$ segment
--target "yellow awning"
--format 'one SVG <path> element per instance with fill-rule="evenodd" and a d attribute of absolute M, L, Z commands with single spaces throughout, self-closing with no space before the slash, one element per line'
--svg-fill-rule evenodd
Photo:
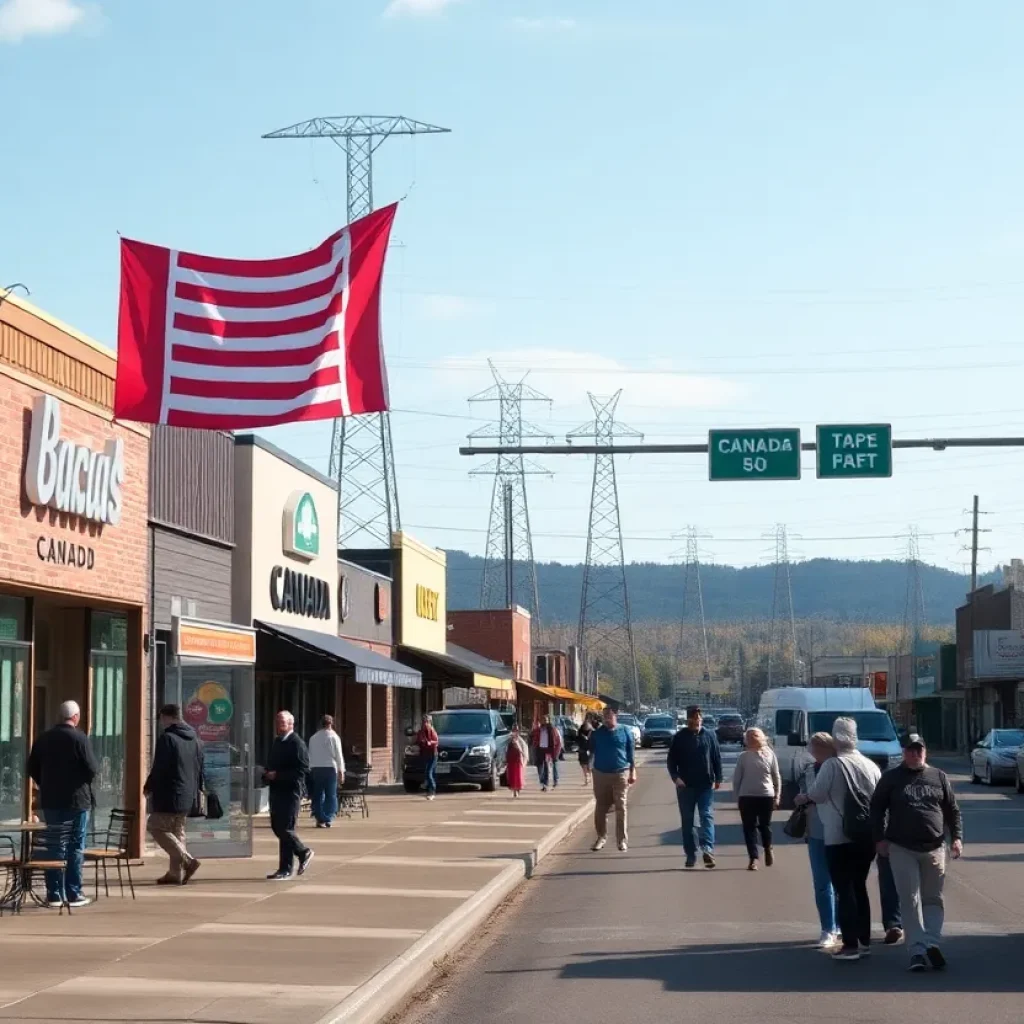
<path fill-rule="evenodd" d="M 605 704 L 597 698 L 561 687 L 553 686 L 537 687 L 549 694 L 552 698 L 564 702 L 577 704 L 589 709 L 598 710 L 604 708 Z"/>
<path fill-rule="evenodd" d="M 489 690 L 506 691 L 511 691 L 512 687 L 512 681 L 474 672 L 472 685 L 475 687 Z"/>

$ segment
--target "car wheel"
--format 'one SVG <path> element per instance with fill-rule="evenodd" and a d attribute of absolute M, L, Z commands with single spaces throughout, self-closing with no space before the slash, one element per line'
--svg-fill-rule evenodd
<path fill-rule="evenodd" d="M 976 785 L 980 784 L 980 779 L 977 775 L 973 760 L 971 766 L 970 780 L 971 784 Z"/>
<path fill-rule="evenodd" d="M 989 786 L 993 786 L 993 781 L 991 765 L 986 763 L 985 778 L 985 784 Z"/>
<path fill-rule="evenodd" d="M 498 787 L 498 775 L 496 765 L 492 769 L 491 777 L 481 785 L 482 792 L 495 792 Z"/>
<path fill-rule="evenodd" d="M 421 787 L 421 783 L 415 780 L 403 779 L 403 787 L 405 792 L 411 794 L 417 793 Z"/>
<path fill-rule="evenodd" d="M 1016 770 L 1016 789 L 1018 794 L 1024 794 L 1024 778 L 1021 774 L 1019 766 Z"/>

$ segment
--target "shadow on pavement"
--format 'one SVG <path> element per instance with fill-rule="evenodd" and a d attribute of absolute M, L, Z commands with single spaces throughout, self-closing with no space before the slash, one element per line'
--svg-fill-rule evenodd
<path fill-rule="evenodd" d="M 966 862 L 970 861 L 979 862 L 1009 862 L 1024 863 L 1024 853 L 1020 852 L 1014 853 L 1006 853 L 982 855 L 971 855 L 965 852 L 962 860 Z"/>
<path fill-rule="evenodd" d="M 877 948 L 871 958 L 853 963 L 835 963 L 803 942 L 752 943 L 692 945 L 668 951 L 639 951 L 631 954 L 583 953 L 561 970 L 562 979 L 597 981 L 636 980 L 661 982 L 667 992 L 848 992 L 853 985 L 860 991 L 892 992 L 927 991 L 996 993 L 1024 992 L 1024 974 L 1018 968 L 1024 957 L 1024 933 L 1009 936 L 951 937 L 942 944 L 951 964 L 945 972 L 929 971 L 920 976 L 908 975 L 906 951 Z"/>

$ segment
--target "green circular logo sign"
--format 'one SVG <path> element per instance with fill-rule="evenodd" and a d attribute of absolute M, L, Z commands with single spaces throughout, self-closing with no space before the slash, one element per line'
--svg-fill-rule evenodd
<path fill-rule="evenodd" d="M 233 703 L 227 698 L 216 698 L 210 703 L 208 713 L 208 722 L 216 724 L 228 723 L 231 719 L 233 714 Z"/>

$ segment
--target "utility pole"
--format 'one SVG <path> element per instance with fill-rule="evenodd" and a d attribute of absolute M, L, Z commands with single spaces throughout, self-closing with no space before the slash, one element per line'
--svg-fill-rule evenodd
<path fill-rule="evenodd" d="M 541 612 L 527 496 L 526 477 L 530 475 L 551 476 L 548 471 L 520 455 L 499 455 L 495 460 L 471 472 L 471 476 L 493 475 L 494 480 L 483 571 L 481 579 L 480 608 L 496 608 L 503 596 L 508 607 L 518 604 L 531 613 L 531 638 L 536 645 L 540 642 Z M 491 387 L 471 397 L 470 403 L 498 403 L 498 421 L 477 429 L 467 437 L 471 444 L 483 439 L 497 439 L 503 447 L 521 444 L 523 438 L 550 439 L 551 435 L 523 419 L 522 406 L 527 402 L 551 404 L 552 400 L 526 383 L 526 375 L 516 382 L 506 381 L 491 361 L 488 362 L 495 383 Z"/>
<path fill-rule="evenodd" d="M 680 680 L 685 679 L 686 666 L 690 656 L 695 653 L 687 643 L 688 616 L 696 612 L 699 618 L 699 656 L 703 683 L 710 683 L 711 677 L 709 646 L 700 570 L 699 542 L 700 538 L 696 526 L 687 526 L 687 542 L 683 589 L 683 597 L 680 621 L 679 648 L 678 656 Z"/>
<path fill-rule="evenodd" d="M 607 398 L 588 394 L 596 418 L 566 435 L 569 445 L 575 438 L 594 437 L 596 450 L 578 634 L 578 644 L 583 664 L 583 676 L 588 686 L 592 679 L 596 680 L 602 648 L 615 647 L 626 660 L 629 685 L 635 705 L 639 708 L 641 700 L 625 568 L 619 503 L 614 461 L 615 439 L 621 437 L 642 437 L 639 431 L 615 422 L 614 415 L 622 390 Z"/>
<path fill-rule="evenodd" d="M 338 484 L 338 545 L 344 547 L 391 547 L 393 534 L 401 527 L 390 418 L 388 413 L 375 413 L 339 418 L 333 422 L 329 474 Z M 372 212 L 374 208 L 373 181 L 373 155 L 383 142 L 391 136 L 446 133 L 451 130 L 402 117 L 355 115 L 311 119 L 264 135 L 263 139 L 300 139 L 329 138 L 346 153 L 347 191 L 346 213 L 349 223 Z"/>
<path fill-rule="evenodd" d="M 974 494 L 973 501 L 972 528 L 971 561 L 971 575 L 970 592 L 973 593 L 977 588 L 978 541 L 979 529 L 979 496 Z"/>
<path fill-rule="evenodd" d="M 778 524 L 773 535 L 775 543 L 773 596 L 767 670 L 767 688 L 772 689 L 776 664 L 776 644 L 783 661 L 789 661 L 789 676 L 788 685 L 800 685 L 799 659 L 792 591 L 791 570 L 788 548 L 788 533 L 785 524 Z M 785 657 L 787 644 L 789 648 L 789 658 Z"/>

